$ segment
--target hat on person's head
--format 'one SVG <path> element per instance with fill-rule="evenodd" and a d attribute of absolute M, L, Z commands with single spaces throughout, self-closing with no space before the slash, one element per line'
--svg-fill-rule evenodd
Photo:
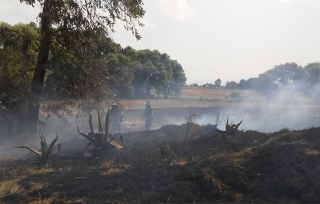
<path fill-rule="evenodd" d="M 150 101 L 146 101 L 146 105 L 150 105 Z"/>

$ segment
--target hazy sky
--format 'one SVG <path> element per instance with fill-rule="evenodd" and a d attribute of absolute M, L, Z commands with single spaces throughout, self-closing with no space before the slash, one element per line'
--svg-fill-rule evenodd
<path fill-rule="evenodd" d="M 274 66 L 288 62 L 295 62 L 300 65 L 304 66 L 312 62 L 320 61 L 320 0 L 144 0 L 145 16 L 142 20 L 146 26 L 138 29 L 143 39 L 137 42 L 130 32 L 125 31 L 121 24 L 116 25 L 116 31 L 113 35 L 115 41 L 124 47 L 128 45 L 136 49 L 146 49 L 157 50 L 162 53 L 166 53 L 182 65 L 186 73 L 188 84 L 193 83 L 203 84 L 207 82 L 212 83 L 219 77 L 224 85 L 227 80 L 234 80 L 247 79 L 251 77 L 255 77 Z M 39 9 L 21 4 L 19 0 L 0 0 L 0 20 L 12 24 L 21 22 L 26 23 L 36 20 Z"/>

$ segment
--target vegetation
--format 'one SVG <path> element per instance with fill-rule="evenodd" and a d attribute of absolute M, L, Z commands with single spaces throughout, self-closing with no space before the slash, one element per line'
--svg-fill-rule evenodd
<path fill-rule="evenodd" d="M 83 136 L 87 139 L 89 140 L 89 144 L 86 146 L 89 146 L 93 144 L 95 148 L 93 151 L 94 156 L 103 153 L 104 150 L 109 150 L 107 149 L 111 147 L 110 146 L 120 149 L 124 148 L 123 147 L 117 143 L 113 141 L 116 136 L 119 135 L 120 137 L 121 142 L 123 143 L 123 138 L 121 133 L 116 133 L 112 136 L 109 132 L 110 122 L 110 117 L 109 108 L 106 116 L 104 128 L 103 128 L 103 120 L 102 119 L 100 115 L 98 110 L 97 109 L 98 117 L 98 132 L 94 132 L 93 126 L 92 123 L 92 116 L 93 115 L 89 114 L 89 123 L 90 131 L 87 135 L 81 132 L 78 126 L 78 133 Z M 106 140 L 106 142 L 103 141 Z M 103 130 L 103 129 L 104 129 L 104 133 Z"/>
<path fill-rule="evenodd" d="M 181 65 L 175 60 L 170 59 L 170 56 L 166 54 L 162 54 L 156 50 L 152 51 L 148 50 L 136 50 L 130 47 L 123 48 L 116 54 L 109 54 L 106 59 L 108 68 L 114 76 L 111 80 L 113 85 L 111 90 L 120 98 L 150 98 L 155 97 L 151 94 L 153 89 L 158 98 L 161 94 L 166 99 L 172 96 L 179 96 L 181 93 L 181 87 L 185 84 L 186 80 L 184 71 Z"/>
<path fill-rule="evenodd" d="M 317 91 L 320 84 L 320 62 L 311 63 L 303 67 L 296 64 L 297 63 L 287 63 L 275 66 L 274 68 L 260 74 L 258 78 L 251 78 L 247 80 L 241 79 L 239 83 L 232 81 L 226 83 L 226 88 L 230 89 L 251 90 L 255 90 L 265 95 L 271 100 L 277 100 L 280 93 L 285 93 L 287 101 L 290 101 L 295 94 L 303 96 L 312 100 L 317 103 L 320 103 L 319 99 L 320 93 Z"/>
<path fill-rule="evenodd" d="M 117 20 L 124 21 L 126 29 L 131 30 L 133 34 L 137 39 L 141 38 L 136 29 L 136 22 L 142 26 L 139 20 L 144 14 L 141 0 L 133 1 L 127 1 L 123 0 L 117 1 L 102 1 L 98 0 L 90 1 L 67 1 L 37 0 L 37 1 L 43 9 L 39 15 L 40 23 L 40 36 L 38 53 L 35 68 L 33 74 L 29 99 L 29 119 L 36 123 L 38 118 L 42 93 L 44 85 L 45 77 L 48 66 L 51 62 L 50 52 L 52 52 L 52 46 L 57 43 L 56 47 L 62 53 L 71 55 L 76 62 L 82 61 L 87 67 L 93 69 L 100 65 L 101 51 L 98 45 L 99 36 L 107 36 L 114 31 L 114 26 Z M 96 72 L 96 70 L 91 70 L 90 75 L 99 74 L 94 77 L 95 81 L 99 75 L 106 77 L 104 72 Z M 34 7 L 36 0 L 20 0 Z M 95 82 L 92 79 L 91 83 Z"/>
<path fill-rule="evenodd" d="M 43 164 L 49 161 L 49 159 L 53 158 L 53 157 L 57 156 L 57 155 L 52 155 L 52 153 L 57 146 L 58 146 L 58 154 L 60 156 L 61 144 L 56 144 L 56 143 L 58 139 L 58 135 L 56 135 L 56 139 L 54 139 L 48 147 L 45 137 L 40 133 L 39 134 L 40 141 L 41 147 L 41 152 L 27 146 L 19 146 L 14 148 L 25 148 L 36 154 L 36 155 L 40 156 L 39 160 L 39 164 Z"/>
<path fill-rule="evenodd" d="M 237 131 L 243 120 L 242 120 L 237 124 L 233 124 L 233 123 L 232 121 L 229 125 L 228 121 L 228 117 L 227 120 L 225 127 L 226 130 L 225 131 L 219 130 L 214 130 L 217 131 L 223 134 L 224 135 L 235 135 L 235 134 Z"/>
<path fill-rule="evenodd" d="M 193 111 L 189 111 L 189 116 L 186 117 L 186 129 L 184 138 L 183 149 L 183 159 L 185 159 L 185 151 L 187 139 L 189 137 L 193 137 L 191 136 L 195 133 L 194 132 L 200 127 L 193 123 L 195 122 L 194 121 L 195 117 L 197 117 L 200 115 L 196 115 L 198 114 L 191 112 Z"/>
<path fill-rule="evenodd" d="M 244 101 L 244 95 L 238 92 L 234 92 L 230 94 L 230 97 L 235 101 L 233 102 L 239 103 Z"/>
<path fill-rule="evenodd" d="M 123 48 L 102 33 L 87 29 L 81 32 L 86 39 L 85 43 L 73 42 L 80 34 L 76 31 L 68 31 L 62 40 L 61 31 L 57 28 L 52 28 L 52 42 L 48 59 L 46 63 L 44 82 L 40 97 L 41 101 L 41 111 L 47 114 L 48 118 L 53 114 L 63 119 L 63 113 L 71 114 L 70 107 L 80 109 L 85 113 L 91 112 L 103 102 L 115 98 L 148 98 L 153 97 L 152 93 L 156 93 L 158 97 L 163 96 L 167 98 L 181 95 L 181 87 L 186 80 L 183 68 L 177 61 L 171 59 L 167 54 L 149 50 L 136 50 L 129 47 Z M 40 28 L 35 23 L 11 25 L 4 23 L 0 23 L 0 75 L 0 112 L 9 111 L 11 124 L 17 124 L 21 127 L 30 129 L 27 135 L 33 135 L 29 118 L 30 114 L 28 107 L 30 102 L 31 85 L 37 62 L 38 52 L 41 37 Z M 16 128 L 8 128 L 8 133 Z M 4 124 L 4 130 L 8 127 Z"/>

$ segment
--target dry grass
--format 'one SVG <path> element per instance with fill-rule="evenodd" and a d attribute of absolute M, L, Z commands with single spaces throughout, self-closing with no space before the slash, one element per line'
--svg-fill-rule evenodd
<path fill-rule="evenodd" d="M 250 105 L 257 106 L 263 102 L 264 104 L 266 101 L 265 97 L 258 93 L 254 91 L 248 90 L 239 91 L 224 89 L 199 88 L 191 87 L 183 87 L 181 95 L 178 99 L 166 99 L 160 98 L 150 99 L 151 103 L 154 108 L 180 107 L 224 107 L 239 106 L 239 104 L 235 103 L 230 96 L 233 92 L 238 92 L 245 96 L 244 103 L 250 103 Z M 145 109 L 145 100 L 121 100 L 121 103 L 128 109 Z"/>
<path fill-rule="evenodd" d="M 306 110 L 304 113 L 306 117 L 312 116 L 317 118 L 320 114 L 320 106 L 312 103 L 312 102 L 304 100 L 303 97 L 299 97 L 291 103 L 286 102 L 281 100 L 277 102 L 270 103 L 265 96 L 262 95 L 255 91 L 249 90 L 238 90 L 218 89 L 204 88 L 186 87 L 182 87 L 182 94 L 179 98 L 175 99 L 167 99 L 159 98 L 149 99 L 151 103 L 154 108 L 173 108 L 178 107 L 182 108 L 203 107 L 230 108 L 242 108 L 250 110 L 251 109 L 268 109 L 274 112 L 290 112 L 290 110 Z M 145 100 L 120 100 L 126 109 L 145 109 Z M 243 102 L 237 103 L 232 99 L 231 94 L 237 92 L 244 96 Z"/>
<path fill-rule="evenodd" d="M 11 179 L 13 180 L 8 180 L 1 182 L 0 183 L 0 199 L 6 196 L 11 194 L 18 193 L 19 191 L 19 185 L 16 183 L 21 179 Z"/>

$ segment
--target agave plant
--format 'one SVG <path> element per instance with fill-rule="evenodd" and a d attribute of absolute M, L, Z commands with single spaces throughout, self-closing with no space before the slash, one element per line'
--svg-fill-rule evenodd
<path fill-rule="evenodd" d="M 116 133 L 112 136 L 109 132 L 110 123 L 110 119 L 109 108 L 108 109 L 104 126 L 103 125 L 103 121 L 101 116 L 100 115 L 98 110 L 97 109 L 98 117 L 98 132 L 94 132 L 92 122 L 92 116 L 93 115 L 89 114 L 89 123 L 90 131 L 87 135 L 81 132 L 79 128 L 80 127 L 77 127 L 78 131 L 79 134 L 83 136 L 87 139 L 89 140 L 89 142 L 87 146 L 93 145 L 95 146 L 95 150 L 99 150 L 104 149 L 110 146 L 110 145 L 118 149 L 122 149 L 123 147 L 117 143 L 113 141 L 116 136 L 119 135 L 122 144 L 123 142 L 123 137 L 120 133 Z M 104 128 L 104 133 L 103 131 Z"/>
<path fill-rule="evenodd" d="M 225 125 L 226 130 L 225 131 L 217 130 L 217 131 L 222 133 L 226 135 L 234 135 L 238 129 L 238 128 L 241 124 L 243 120 L 243 119 L 237 124 L 233 124 L 233 123 L 232 121 L 229 125 L 228 123 L 228 119 L 227 117 L 226 127 Z"/>
<path fill-rule="evenodd" d="M 238 128 L 241 124 L 243 120 L 243 119 L 237 124 L 232 124 L 233 122 L 229 124 L 228 123 L 228 117 L 227 119 L 226 128 L 226 132 L 227 134 L 231 134 L 231 135 L 235 134 L 235 133 L 238 129 Z"/>
<path fill-rule="evenodd" d="M 40 132 L 39 135 L 41 147 L 41 151 L 38 151 L 34 149 L 27 146 L 19 146 L 14 148 L 25 148 L 36 154 L 40 157 L 39 159 L 39 163 L 44 163 L 48 161 L 50 159 L 58 155 L 60 155 L 61 145 L 62 144 L 56 144 L 56 143 L 58 139 L 58 135 L 56 133 L 56 137 L 51 143 L 48 148 L 48 146 L 45 138 Z M 58 148 L 58 154 L 52 154 L 52 153 L 57 146 Z"/>

